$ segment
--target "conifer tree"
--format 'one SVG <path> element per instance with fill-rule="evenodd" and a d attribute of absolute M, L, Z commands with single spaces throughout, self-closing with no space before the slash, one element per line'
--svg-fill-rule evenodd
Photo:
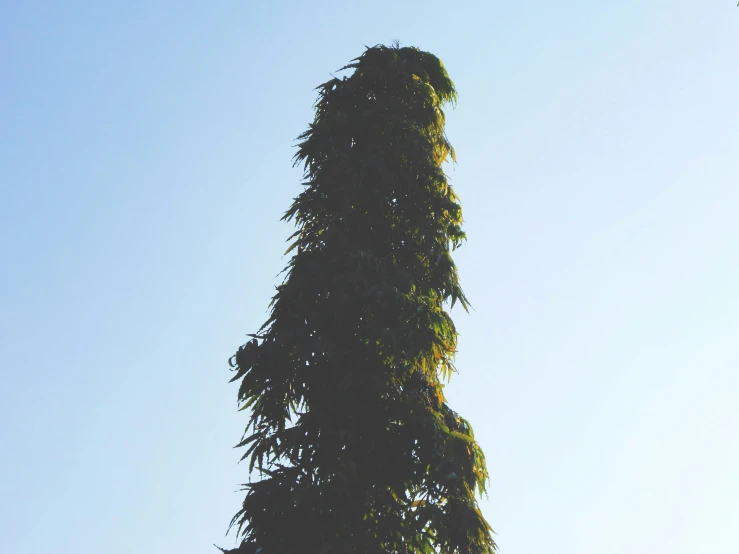
<path fill-rule="evenodd" d="M 443 106 L 456 102 L 456 91 L 440 59 L 417 48 L 373 46 L 343 69 L 353 70 L 349 77 L 333 78 L 320 86 L 313 124 L 300 137 L 295 163 L 305 165 L 305 187 L 283 217 L 298 226 L 288 251 L 293 253 L 272 303 L 269 319 L 231 359 L 241 409 L 251 413 L 241 444 L 251 472 L 256 467 L 261 479 L 244 485 L 245 502 L 230 524 L 238 529 L 238 554 L 492 554 L 496 546 L 475 498 L 484 492 L 488 477 L 484 456 L 469 423 L 447 405 L 442 388 L 454 370 L 457 333 L 446 308 L 457 304 L 468 307 L 451 254 L 463 241 L 461 205 L 441 166 L 455 153 L 445 134 Z"/>

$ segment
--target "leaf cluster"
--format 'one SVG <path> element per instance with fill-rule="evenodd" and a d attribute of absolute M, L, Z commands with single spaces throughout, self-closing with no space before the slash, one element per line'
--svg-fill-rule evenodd
<path fill-rule="evenodd" d="M 232 522 L 241 537 L 238 553 L 258 554 L 491 553 L 495 548 L 490 527 L 479 510 L 475 496 L 484 492 L 488 477 L 484 456 L 469 423 L 447 405 L 442 389 L 453 371 L 458 334 L 445 307 L 458 303 L 468 308 L 450 252 L 464 241 L 461 206 L 441 166 L 455 153 L 445 134 L 443 107 L 457 100 L 455 88 L 439 58 L 415 48 L 375 46 L 344 68 L 354 70 L 349 77 L 332 79 L 320 86 L 313 124 L 301 136 L 295 160 L 305 168 L 305 187 L 283 217 L 298 225 L 287 252 L 292 254 L 284 279 L 272 300 L 270 318 L 231 359 L 241 409 L 251 412 L 241 447 L 251 470 L 258 469 L 261 479 L 244 485 L 245 501 Z"/>

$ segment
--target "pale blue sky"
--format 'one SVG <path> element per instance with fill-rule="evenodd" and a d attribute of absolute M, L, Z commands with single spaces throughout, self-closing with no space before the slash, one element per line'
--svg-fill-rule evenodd
<path fill-rule="evenodd" d="M 458 150 L 459 165 L 447 169 L 463 201 L 469 242 L 457 255 L 463 283 L 476 311 L 452 313 L 461 332 L 457 374 L 447 389 L 451 405 L 470 419 L 488 458 L 493 481 L 483 507 L 504 554 L 739 553 L 739 189 L 739 12 L 733 0 L 673 0 L 481 2 L 27 2 L 0 4 L 0 260 L 0 407 L 0 550 L 12 554 L 216 553 L 210 544 L 234 545 L 234 536 L 222 536 L 243 495 L 234 492 L 248 474 L 233 446 L 247 418 L 236 410 L 236 387 L 228 384 L 227 357 L 263 322 L 291 227 L 278 219 L 300 189 L 300 171 L 291 167 L 294 139 L 311 120 L 314 88 L 369 45 L 398 40 L 439 54 L 459 88 L 459 106 L 448 114 L 448 134 Z"/>

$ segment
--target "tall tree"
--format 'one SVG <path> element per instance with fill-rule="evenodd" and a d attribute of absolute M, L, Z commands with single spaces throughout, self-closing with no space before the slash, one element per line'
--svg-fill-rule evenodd
<path fill-rule="evenodd" d="M 300 139 L 295 164 L 305 164 L 305 188 L 283 217 L 296 223 L 287 275 L 273 299 L 269 320 L 231 359 L 235 381 L 241 380 L 238 397 L 242 410 L 250 409 L 250 418 L 242 442 L 250 469 L 260 471 L 261 480 L 246 484 L 243 506 L 233 519 L 241 541 L 234 553 L 255 554 L 493 553 L 492 530 L 477 506 L 476 495 L 484 492 L 488 477 L 483 453 L 468 422 L 446 404 L 442 384 L 451 374 L 458 335 L 445 306 L 467 305 L 450 252 L 464 240 L 461 208 L 441 166 L 454 152 L 444 132 L 444 104 L 456 102 L 456 91 L 440 59 L 424 51 L 396 45 L 371 47 L 344 69 L 354 69 L 350 77 L 332 79 L 320 86 L 314 121 Z"/>

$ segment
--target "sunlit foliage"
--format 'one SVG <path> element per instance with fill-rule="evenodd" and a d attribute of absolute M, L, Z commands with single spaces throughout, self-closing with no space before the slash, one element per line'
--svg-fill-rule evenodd
<path fill-rule="evenodd" d="M 443 106 L 456 101 L 456 90 L 439 58 L 414 47 L 371 47 L 344 69 L 353 70 L 348 77 L 334 78 L 320 86 L 314 121 L 300 139 L 295 163 L 305 166 L 305 188 L 283 217 L 297 224 L 288 252 L 293 254 L 271 306 L 271 315 L 261 329 L 231 358 L 241 409 L 250 411 L 248 426 L 240 445 L 251 470 L 258 469 L 260 480 L 246 484 L 244 505 L 232 521 L 241 542 L 234 552 L 249 554 L 491 553 L 495 549 L 491 529 L 479 510 L 475 496 L 484 492 L 488 477 L 484 457 L 468 422 L 446 404 L 442 386 L 452 373 L 458 334 L 445 307 L 457 303 L 468 309 L 450 253 L 464 241 L 460 201 L 448 182 L 441 164 L 455 154 L 445 135 Z"/>

